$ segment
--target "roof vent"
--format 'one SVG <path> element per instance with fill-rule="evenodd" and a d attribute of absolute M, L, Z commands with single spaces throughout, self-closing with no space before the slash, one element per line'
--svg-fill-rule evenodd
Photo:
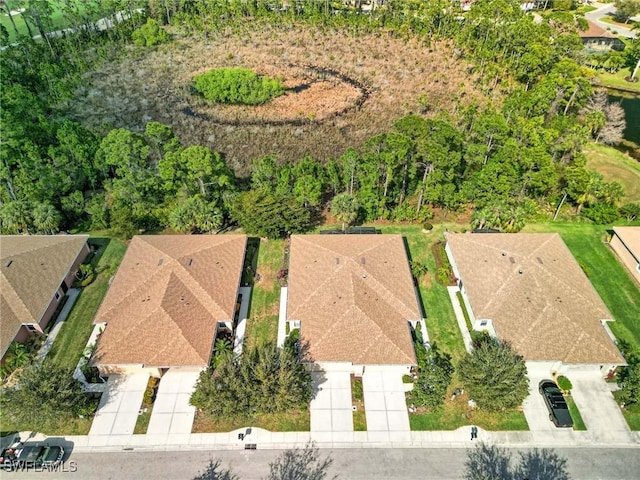
<path fill-rule="evenodd" d="M 363 257 L 361 259 L 361 264 L 364 265 L 366 264 L 366 259 L 367 258 Z"/>
<path fill-rule="evenodd" d="M 190 260 L 189 258 L 188 265 L 189 266 L 191 266 L 193 262 L 193 261 L 192 257 Z"/>
<path fill-rule="evenodd" d="M 518 272 L 518 273 L 522 275 L 524 272 L 524 270 L 523 269 L 519 269 Z"/>
<path fill-rule="evenodd" d="M 362 276 L 363 279 L 366 279 L 367 278 L 367 274 L 365 273 L 363 273 Z"/>
<path fill-rule="evenodd" d="M 340 262 L 340 258 L 338 257 L 336 257 L 336 264 L 338 265 Z"/>
<path fill-rule="evenodd" d="M 515 258 L 511 256 L 510 258 L 509 256 L 509 260 L 511 264 L 515 264 L 516 263 Z"/>
<path fill-rule="evenodd" d="M 8 267 L 6 268 L 10 267 L 13 262 L 13 260 L 9 260 L 5 265 L 5 267 Z"/>
<path fill-rule="evenodd" d="M 507 254 L 506 252 L 502 252 L 502 254 L 500 254 L 504 257 L 508 255 Z"/>
<path fill-rule="evenodd" d="M 163 259 L 161 259 L 163 258 L 159 259 L 157 265 L 160 266 L 163 264 Z"/>
<path fill-rule="evenodd" d="M 536 257 L 537 260 L 539 264 L 543 265 L 543 259 L 542 261 L 541 257 Z"/>

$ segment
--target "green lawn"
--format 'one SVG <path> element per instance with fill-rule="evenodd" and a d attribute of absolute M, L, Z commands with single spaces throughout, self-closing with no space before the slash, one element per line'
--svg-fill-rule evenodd
<path fill-rule="evenodd" d="M 53 361 L 62 367 L 72 369 L 76 366 L 83 354 L 84 349 L 93 329 L 92 323 L 96 313 L 108 288 L 109 279 L 115 272 L 126 250 L 126 246 L 120 240 L 101 237 L 91 237 L 90 242 L 100 247 L 93 260 L 96 271 L 96 278 L 93 283 L 83 288 L 67 319 L 64 323 L 53 345 L 49 355 Z"/>
<path fill-rule="evenodd" d="M 430 342 L 438 345 L 441 351 L 451 354 L 455 363 L 466 353 L 462 336 L 457 324 L 446 286 L 440 284 L 436 279 L 436 266 L 434 257 L 431 250 L 432 245 L 445 239 L 443 234 L 446 229 L 453 230 L 460 229 L 461 225 L 449 224 L 438 224 L 428 233 L 423 233 L 421 226 L 412 225 L 402 226 L 384 226 L 380 227 L 383 233 L 392 233 L 401 234 L 406 238 L 410 256 L 413 261 L 426 263 L 429 271 L 419 286 L 420 299 L 426 316 L 426 324 Z"/>
<path fill-rule="evenodd" d="M 64 0 L 49 0 L 49 4 L 53 7 L 53 12 L 51 16 L 51 30 L 54 31 L 66 28 L 71 25 L 65 18 L 62 12 L 61 7 L 65 4 Z M 0 22 L 7 30 L 9 34 L 10 43 L 16 41 L 16 34 L 13 26 L 8 16 L 3 9 L 0 15 Z M 18 30 L 19 35 L 28 35 L 28 30 L 25 23 L 25 20 L 22 14 L 12 16 Z M 10 8 L 16 9 L 19 4 L 25 2 L 18 2 L 10 0 L 8 2 Z M 34 25 L 30 23 L 31 30 L 34 35 L 39 35 L 39 33 Z M 83 7 L 88 7 L 91 2 L 87 1 L 78 3 Z"/>
<path fill-rule="evenodd" d="M 624 77 L 630 76 L 632 72 L 627 68 L 623 68 L 615 73 L 610 73 L 602 70 L 597 73 L 598 78 L 600 79 L 601 85 L 614 88 L 618 88 L 640 92 L 640 82 L 635 83 L 627 82 Z"/>
<path fill-rule="evenodd" d="M 278 414 L 262 414 L 251 417 L 239 418 L 229 418 L 221 419 L 213 417 L 197 410 L 192 430 L 192 433 L 204 433 L 227 432 L 242 428 L 251 427 L 262 428 L 266 430 L 278 432 L 293 431 L 310 431 L 310 413 L 308 409 L 291 411 Z"/>
<path fill-rule="evenodd" d="M 640 163 L 629 156 L 611 147 L 594 143 L 591 143 L 585 147 L 584 152 L 587 158 L 586 167 L 603 175 L 604 179 L 609 182 L 616 181 L 620 183 L 624 188 L 625 192 L 624 203 L 631 202 L 640 202 Z"/>
<path fill-rule="evenodd" d="M 270 340 L 274 342 L 277 340 L 277 332 L 279 309 L 280 286 L 277 277 L 278 271 L 283 267 L 284 251 L 284 240 L 279 240 L 259 241 L 257 253 L 257 273 L 251 296 L 251 301 L 247 325 L 245 342 L 250 346 L 254 342 L 262 343 Z"/>
<path fill-rule="evenodd" d="M 629 427 L 633 431 L 640 431 L 640 404 L 636 403 L 620 409 Z M 613 393 L 615 399 L 620 405 L 618 394 L 620 393 L 617 391 Z"/>
<path fill-rule="evenodd" d="M 579 431 L 583 431 L 587 430 L 577 406 L 571 395 L 566 395 L 565 398 L 574 424 L 572 429 Z"/>
<path fill-rule="evenodd" d="M 586 224 L 559 224 L 528 224 L 522 232 L 558 232 L 576 259 L 584 268 L 591 282 L 611 312 L 616 321 L 608 323 L 615 336 L 628 342 L 636 349 L 640 349 L 640 290 L 605 242 L 606 233 L 611 227 Z"/>
<path fill-rule="evenodd" d="M 602 17 L 599 20 L 604 23 L 611 25 L 611 29 L 614 34 L 615 32 L 615 27 L 620 27 L 628 29 L 633 29 L 637 22 L 629 21 L 628 23 L 620 22 L 613 17 L 613 16 L 609 14 Z"/>

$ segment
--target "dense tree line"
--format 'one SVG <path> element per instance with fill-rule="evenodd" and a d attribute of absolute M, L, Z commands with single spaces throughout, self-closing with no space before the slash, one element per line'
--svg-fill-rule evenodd
<path fill-rule="evenodd" d="M 586 169 L 582 146 L 591 140 L 614 144 L 620 140 L 625 123 L 620 109 L 594 90 L 585 75 L 581 45 L 575 30 L 548 19 L 538 25 L 520 9 L 519 2 L 508 0 L 478 0 L 460 21 L 460 13 L 448 0 L 392 2 L 367 14 L 355 14 L 320 1 L 253 1 L 229 0 L 216 2 L 167 0 L 82 2 L 71 0 L 63 2 L 62 15 L 75 32 L 51 36 L 52 12 L 49 1 L 14 2 L 28 7 L 22 18 L 33 32 L 40 32 L 46 41 L 35 41 L 26 36 L 0 53 L 2 71 L 0 161 L 0 228 L 3 233 L 50 233 L 80 225 L 86 228 L 109 228 L 122 236 L 169 227 L 180 232 L 209 232 L 239 224 L 249 233 L 275 237 L 305 230 L 335 195 L 334 214 L 343 223 L 384 219 L 421 222 L 431 217 L 433 207 L 447 211 L 474 206 L 473 225 L 516 231 L 531 219 L 572 203 L 576 212 L 596 222 L 611 222 L 634 207 L 619 209 L 623 188 Z M 442 40 L 454 43 L 457 55 L 471 59 L 487 92 L 499 92 L 492 106 L 460 106 L 451 117 L 438 112 L 429 118 L 414 114 L 398 120 L 391 131 L 374 137 L 324 164 L 309 156 L 285 165 L 272 156 L 255 160 L 250 179 L 237 179 L 220 153 L 199 145 L 183 146 L 170 127 L 152 121 L 140 133 L 121 129 L 91 131 L 66 116 L 66 108 L 83 73 L 101 61 L 116 58 L 135 42 L 145 46 L 170 39 L 159 25 L 171 23 L 177 33 L 215 32 L 217 28 L 255 28 L 265 24 L 310 24 L 315 28 L 345 28 L 354 34 L 384 29 L 393 35 L 421 37 L 426 43 Z M 100 17 L 110 20 L 113 28 L 99 29 L 95 22 Z"/>

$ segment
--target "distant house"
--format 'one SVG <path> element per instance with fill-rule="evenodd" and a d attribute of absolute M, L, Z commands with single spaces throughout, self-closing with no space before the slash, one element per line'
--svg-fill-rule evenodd
<path fill-rule="evenodd" d="M 416 295 L 403 240 L 400 235 L 293 235 L 291 240 L 288 285 L 286 305 L 286 318 L 291 328 L 299 328 L 306 361 L 325 370 L 344 370 L 361 376 L 366 365 L 407 372 L 416 362 L 411 332 L 423 317 Z"/>
<path fill-rule="evenodd" d="M 614 34 L 602 28 L 593 22 L 587 20 L 589 27 L 586 31 L 579 31 L 578 33 L 585 49 L 589 53 L 605 53 L 611 51 L 611 50 L 620 51 L 624 50 L 625 44 Z"/>
<path fill-rule="evenodd" d="M 247 240 L 245 235 L 150 235 L 133 237 L 126 253 L 95 318 L 94 323 L 105 325 L 91 362 L 105 374 L 146 372 L 159 377 L 165 369 L 173 367 L 195 370 L 209 365 L 214 341 L 220 330 L 232 330 Z"/>
<path fill-rule="evenodd" d="M 610 242 L 610 246 L 618 256 L 623 264 L 627 267 L 632 276 L 640 283 L 640 227 L 614 227 L 614 233 Z"/>
<path fill-rule="evenodd" d="M 605 376 L 613 367 L 626 364 L 606 324 L 614 319 L 611 314 L 558 234 L 462 234 L 448 233 L 446 249 L 474 329 L 510 342 L 514 348 L 528 363 L 532 362 L 547 375 L 564 372 L 571 369 L 598 370 Z"/>
<path fill-rule="evenodd" d="M 3 360 L 10 345 L 13 341 L 23 342 L 33 334 L 43 332 L 73 282 L 74 275 L 89 251 L 86 235 L 34 235 L 32 236 L 0 236 L 0 354 Z"/>

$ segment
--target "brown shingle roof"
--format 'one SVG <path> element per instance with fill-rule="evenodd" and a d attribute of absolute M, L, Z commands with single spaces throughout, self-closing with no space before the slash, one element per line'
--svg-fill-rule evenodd
<path fill-rule="evenodd" d="M 633 256 L 640 262 L 640 227 L 630 227 L 614 227 L 613 229 L 616 234 L 624 244 Z"/>
<path fill-rule="evenodd" d="M 588 364 L 599 363 L 624 364 L 624 360 L 603 327 L 600 321 L 613 318 L 584 273 L 558 234 L 449 234 L 447 239 L 476 319 L 491 319 L 498 336 L 510 342 L 526 360 L 549 361 L 561 361 L 574 364 Z"/>
<path fill-rule="evenodd" d="M 422 318 L 416 297 L 402 237 L 398 235 L 306 235 L 292 236 L 290 257 L 287 308 L 287 319 L 301 321 L 301 338 L 309 347 L 308 359 L 319 362 L 351 362 L 358 365 L 377 364 L 397 364 L 408 365 L 416 363 L 408 321 Z"/>
<path fill-rule="evenodd" d="M 579 29 L 578 33 L 581 38 L 611 38 L 616 39 L 617 37 L 612 33 L 602 28 L 598 25 L 591 21 L 587 20 L 588 25 L 588 29 L 584 31 L 580 30 Z"/>
<path fill-rule="evenodd" d="M 85 235 L 34 235 L 32 236 L 0 236 L 0 357 L 4 354 L 23 323 L 39 323 L 53 298 L 89 238 Z"/>
<path fill-rule="evenodd" d="M 203 366 L 208 364 L 218 321 L 233 320 L 246 245 L 246 235 L 160 235 L 134 237 L 93 323 L 107 323 L 92 362 L 97 365 L 142 365 L 152 367 L 188 366 Z"/>

